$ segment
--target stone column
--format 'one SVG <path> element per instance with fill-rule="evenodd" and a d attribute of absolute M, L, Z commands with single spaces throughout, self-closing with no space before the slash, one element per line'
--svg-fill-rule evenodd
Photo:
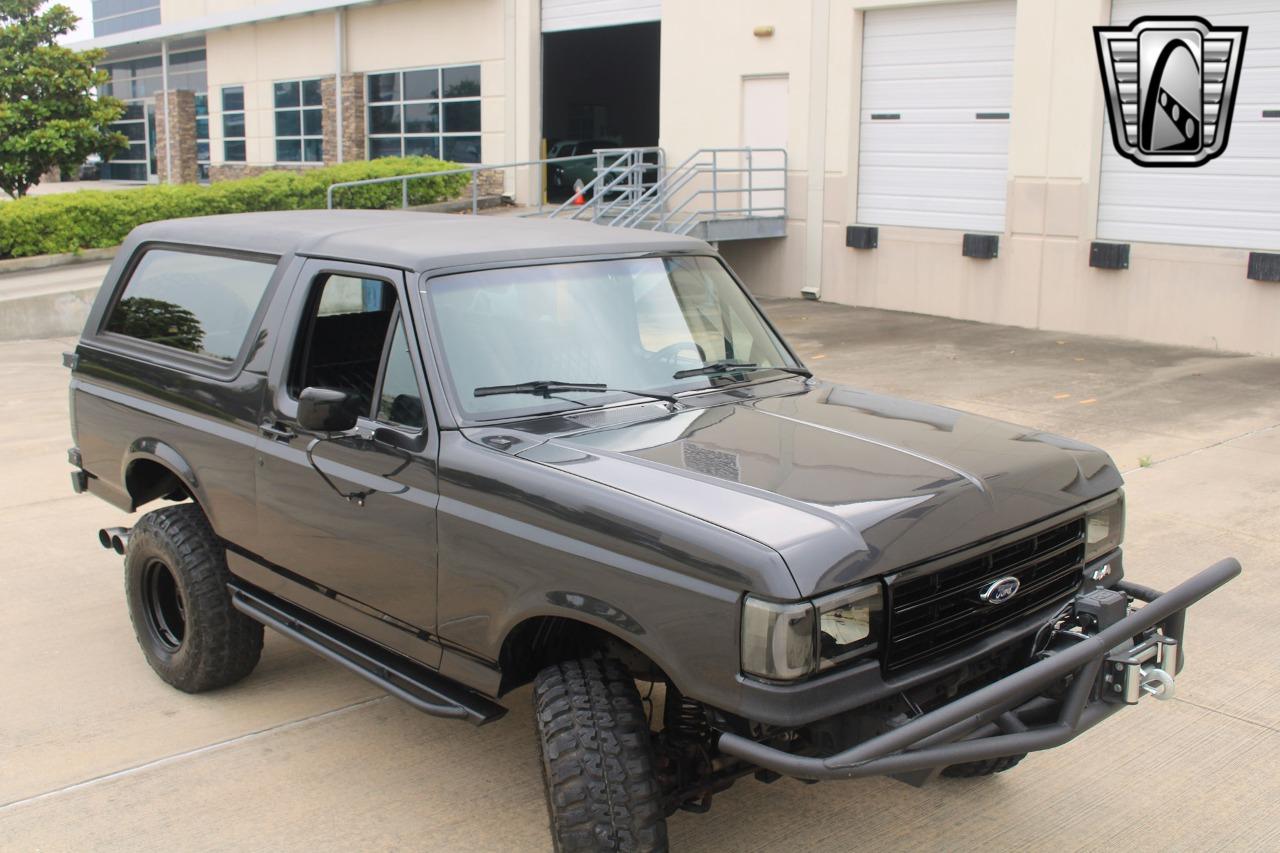
<path fill-rule="evenodd" d="M 163 183 L 195 183 L 198 179 L 194 92 L 187 90 L 172 90 L 156 94 L 156 157 L 158 178 Z M 172 175 L 168 174 L 171 163 Z M 168 138 L 172 131 L 172 139 Z"/>
<path fill-rule="evenodd" d="M 366 160 L 365 135 L 365 79 L 363 73 L 349 73 L 341 76 L 341 90 L 343 121 L 341 142 L 344 162 Z M 323 123 L 323 154 L 325 165 L 338 163 L 338 144 L 337 100 L 333 75 L 322 79 L 322 96 L 324 112 Z"/>

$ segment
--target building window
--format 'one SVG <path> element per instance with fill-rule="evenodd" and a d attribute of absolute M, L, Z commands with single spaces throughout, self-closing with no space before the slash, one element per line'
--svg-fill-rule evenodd
<path fill-rule="evenodd" d="M 194 103 L 196 119 L 196 139 L 198 179 L 206 182 L 209 178 L 210 153 L 209 114 L 208 104 L 209 98 L 207 93 L 194 93 Z"/>
<path fill-rule="evenodd" d="M 244 88 L 240 86 L 222 87 L 221 98 L 224 154 L 223 159 L 228 162 L 244 162 L 246 158 L 244 96 Z"/>
<path fill-rule="evenodd" d="M 161 23 L 161 10 L 159 0 L 93 0 L 92 5 L 93 27 L 95 38 Z"/>
<path fill-rule="evenodd" d="M 274 88 L 276 162 L 323 162 L 323 110 L 320 79 L 297 81 L 276 82 Z"/>
<path fill-rule="evenodd" d="M 480 65 L 442 67 L 368 74 L 367 114 L 368 152 L 369 159 L 387 156 L 429 156 L 462 163 L 479 163 L 481 152 L 481 106 Z"/>

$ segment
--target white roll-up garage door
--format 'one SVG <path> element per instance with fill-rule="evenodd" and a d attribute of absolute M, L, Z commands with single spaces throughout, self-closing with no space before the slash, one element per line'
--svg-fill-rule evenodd
<path fill-rule="evenodd" d="M 1013 86 L 1015 7 L 1013 0 L 935 5 L 866 11 L 864 19 L 858 189 L 858 222 L 866 224 L 898 225 L 1003 232 L 1007 192 L 1009 131 Z"/>
<path fill-rule="evenodd" d="M 1204 16 L 1213 24 L 1249 27 L 1228 147 L 1217 159 L 1195 169 L 1142 168 L 1116 154 L 1108 127 L 1105 132 L 1099 192 L 1098 237 L 1107 240 L 1235 247 L 1280 250 L 1280 8 L 1274 0 L 1216 0 L 1211 4 L 1195 0 L 1114 0 L 1111 23 L 1126 26 L 1141 15 Z"/>
<path fill-rule="evenodd" d="M 542 32 L 553 32 L 656 21 L 660 20 L 661 0 L 542 0 L 541 5 Z"/>

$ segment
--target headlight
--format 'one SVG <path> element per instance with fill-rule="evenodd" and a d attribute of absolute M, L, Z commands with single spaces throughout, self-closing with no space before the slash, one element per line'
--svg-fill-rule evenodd
<path fill-rule="evenodd" d="M 741 647 L 743 672 L 775 680 L 795 680 L 836 665 L 874 649 L 879 635 L 882 596 L 879 582 L 874 582 L 826 596 L 813 602 L 778 603 L 747 596 L 744 601 Z"/>
<path fill-rule="evenodd" d="M 1103 556 L 1118 547 L 1122 543 L 1125 520 L 1125 510 L 1123 493 L 1119 493 L 1108 503 L 1089 510 L 1086 515 L 1086 534 L 1085 557 L 1086 563 Z"/>
<path fill-rule="evenodd" d="M 748 596 L 744 600 L 741 643 L 742 669 L 747 673 L 775 680 L 793 680 L 811 673 L 814 667 L 814 612 L 812 604 L 805 602 L 790 604 L 775 603 Z"/>
<path fill-rule="evenodd" d="M 880 584 L 875 582 L 837 593 L 817 600 L 815 606 L 818 612 L 818 657 L 819 669 L 829 668 L 875 647 L 878 636 L 882 609 L 882 597 Z"/>

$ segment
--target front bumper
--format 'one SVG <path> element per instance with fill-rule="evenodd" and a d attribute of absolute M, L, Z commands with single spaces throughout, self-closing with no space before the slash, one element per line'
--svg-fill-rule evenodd
<path fill-rule="evenodd" d="M 1136 653 L 1145 640 L 1148 650 L 1159 651 L 1166 670 L 1159 670 L 1159 676 L 1173 676 L 1181 665 L 1185 609 L 1241 573 L 1237 559 L 1224 559 L 1163 594 L 1125 581 L 1116 588 L 1146 605 L 1094 634 L 1084 636 L 1068 647 L 987 686 L 834 755 L 819 757 L 798 754 L 727 731 L 718 735 L 718 751 L 783 775 L 815 780 L 910 774 L 965 762 L 982 761 L 1061 746 L 1141 696 L 1141 680 L 1156 673 L 1155 667 L 1141 668 L 1156 658 Z M 1045 693 L 1069 680 L 1069 687 L 1059 696 Z M 1131 669 L 1135 675 L 1126 682 L 1123 675 Z"/>

